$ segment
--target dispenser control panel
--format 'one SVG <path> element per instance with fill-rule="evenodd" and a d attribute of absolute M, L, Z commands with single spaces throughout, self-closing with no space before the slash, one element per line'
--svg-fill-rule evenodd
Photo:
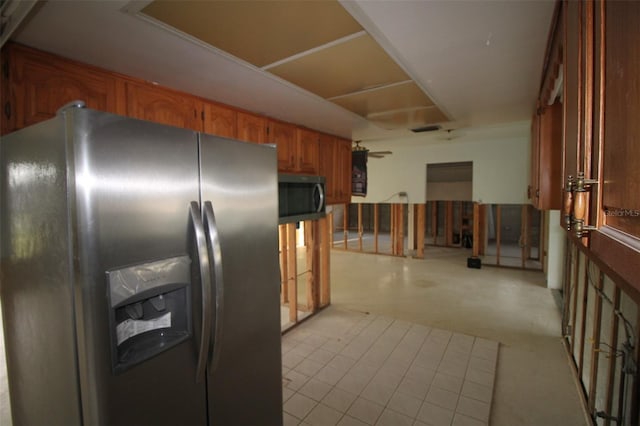
<path fill-rule="evenodd" d="M 142 264 L 132 265 L 107 271 L 109 310 L 109 318 L 111 337 L 112 367 L 115 374 L 120 373 L 172 347 L 189 338 L 192 332 L 191 321 L 191 259 L 187 256 L 178 256 Z"/>

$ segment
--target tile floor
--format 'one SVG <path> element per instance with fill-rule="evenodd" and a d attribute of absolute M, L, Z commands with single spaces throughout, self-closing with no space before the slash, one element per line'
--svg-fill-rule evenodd
<path fill-rule="evenodd" d="M 471 250 L 428 247 L 423 260 L 347 252 L 339 250 L 331 251 L 331 306 L 344 311 L 365 312 L 479 337 L 500 342 L 499 359 L 496 370 L 490 420 L 491 426 L 583 426 L 590 424 L 583 412 L 577 387 L 572 375 L 561 334 L 561 316 L 551 291 L 545 287 L 545 275 L 541 272 L 485 267 L 479 270 L 466 268 L 466 259 Z"/>
<path fill-rule="evenodd" d="M 494 341 L 381 316 L 352 312 L 330 307 L 283 336 L 283 389 L 285 425 L 387 425 L 391 426 L 412 425 L 487 425 L 489 421 L 499 344 Z"/>

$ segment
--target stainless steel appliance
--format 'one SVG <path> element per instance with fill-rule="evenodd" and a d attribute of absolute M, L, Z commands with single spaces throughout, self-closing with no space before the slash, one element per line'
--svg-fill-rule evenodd
<path fill-rule="evenodd" d="M 305 220 L 312 220 L 321 218 L 325 216 L 325 177 L 321 176 L 286 174 L 279 174 L 278 179 L 279 205 L 279 223 L 299 222 Z"/>
<path fill-rule="evenodd" d="M 3 137 L 0 145 L 1 171 L 1 286 L 10 392 L 14 424 L 45 425 L 274 425 L 282 423 L 278 248 L 277 160 L 274 146 L 250 144 L 76 107 L 63 110 L 57 117 Z"/>

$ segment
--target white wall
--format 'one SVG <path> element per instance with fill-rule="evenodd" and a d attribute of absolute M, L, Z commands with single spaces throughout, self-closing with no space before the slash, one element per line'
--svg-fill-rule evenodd
<path fill-rule="evenodd" d="M 566 235 L 565 231 L 560 225 L 560 216 L 561 214 L 559 210 L 552 210 L 547 212 L 547 216 L 548 232 L 545 238 L 547 246 L 547 266 L 546 275 L 547 287 L 553 289 L 562 289 L 564 268 Z"/>
<path fill-rule="evenodd" d="M 407 202 L 406 198 L 397 196 L 398 192 L 408 193 L 408 203 L 422 203 L 426 201 L 426 163 L 473 161 L 473 200 L 481 203 L 520 204 L 528 203 L 526 191 L 529 177 L 530 147 L 530 122 L 517 122 L 507 126 L 467 130 L 463 136 L 452 140 L 439 140 L 434 134 L 403 140 L 378 141 L 363 144 L 372 151 L 389 150 L 394 153 L 381 159 L 368 159 L 368 197 L 352 197 L 353 203 Z"/>

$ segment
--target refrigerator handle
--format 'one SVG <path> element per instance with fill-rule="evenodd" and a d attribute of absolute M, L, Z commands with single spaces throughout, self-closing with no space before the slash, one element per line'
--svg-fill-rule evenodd
<path fill-rule="evenodd" d="M 201 328 L 200 345 L 198 349 L 198 355 L 196 371 L 196 383 L 201 382 L 204 378 L 209 351 L 211 331 L 211 300 L 212 296 L 210 268 L 207 242 L 199 206 L 197 202 L 193 201 L 190 204 L 190 214 L 194 232 L 199 266 L 199 273 L 201 281 L 202 295 L 202 321 Z"/>
<path fill-rule="evenodd" d="M 204 206 L 205 230 L 206 230 L 209 253 L 212 261 L 212 269 L 215 285 L 215 322 L 213 336 L 213 351 L 209 367 L 211 372 L 215 371 L 217 366 L 221 350 L 221 338 L 223 322 L 224 300 L 224 287 L 222 265 L 222 255 L 218 229 L 211 201 L 205 201 Z"/>

